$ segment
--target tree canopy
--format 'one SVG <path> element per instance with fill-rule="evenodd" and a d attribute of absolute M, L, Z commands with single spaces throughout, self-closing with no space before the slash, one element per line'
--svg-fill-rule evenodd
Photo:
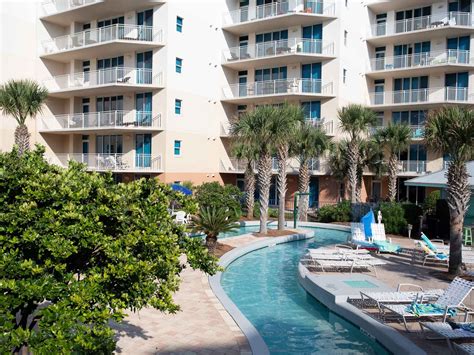
<path fill-rule="evenodd" d="M 208 254 L 200 239 L 191 239 L 185 236 L 184 228 L 175 224 L 167 211 L 171 199 L 177 200 L 189 212 L 195 212 L 196 206 L 192 200 L 153 179 L 141 179 L 128 184 L 114 184 L 111 174 L 86 173 L 84 166 L 72 162 L 67 170 L 50 165 L 43 159 L 43 148 L 38 148 L 19 157 L 16 151 L 0 154 L 0 353 L 27 350 L 36 353 L 110 353 L 116 348 L 110 321 L 120 322 L 124 318 L 126 310 L 138 310 L 144 307 L 153 307 L 162 311 L 175 312 L 180 308 L 173 302 L 172 295 L 179 287 L 179 275 L 185 266 L 179 259 L 184 252 L 191 267 L 213 274 L 217 269 L 216 259 Z"/>

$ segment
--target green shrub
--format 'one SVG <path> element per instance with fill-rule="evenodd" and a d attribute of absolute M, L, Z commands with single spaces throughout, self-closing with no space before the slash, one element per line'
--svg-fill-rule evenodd
<path fill-rule="evenodd" d="M 318 222 L 326 223 L 337 222 L 351 222 L 351 206 L 349 201 L 344 201 L 334 205 L 330 205 L 324 206 L 319 209 L 317 218 Z"/>
<path fill-rule="evenodd" d="M 268 214 L 270 218 L 278 218 L 278 209 L 274 208 L 269 208 Z"/>
<path fill-rule="evenodd" d="M 385 232 L 393 234 L 402 234 L 406 228 L 407 224 L 407 220 L 405 218 L 405 213 L 404 209 L 400 203 L 393 203 L 388 202 L 380 204 L 379 208 L 382 213 L 383 218 L 382 222 L 384 223 L 385 227 Z"/>
<path fill-rule="evenodd" d="M 412 203 L 404 203 L 401 205 L 404 211 L 404 215 L 407 224 L 411 224 L 413 226 L 412 233 L 412 237 L 420 235 L 421 230 L 420 232 L 419 228 L 420 226 L 419 220 L 420 222 L 420 216 L 424 215 L 423 214 L 423 210 L 422 207 Z M 398 234 L 402 234 L 406 235 L 406 225 L 405 228 Z"/>
<path fill-rule="evenodd" d="M 240 190 L 235 185 L 222 185 L 216 182 L 205 183 L 197 187 L 194 195 L 198 203 L 201 207 L 226 208 L 233 211 L 238 218 L 242 215 L 242 211 L 240 201 L 242 194 Z"/>
<path fill-rule="evenodd" d="M 425 215 L 434 215 L 436 211 L 436 207 L 437 201 L 441 198 L 441 194 L 439 190 L 435 190 L 437 191 L 432 191 L 425 199 L 425 201 L 422 206 L 424 216 Z"/>

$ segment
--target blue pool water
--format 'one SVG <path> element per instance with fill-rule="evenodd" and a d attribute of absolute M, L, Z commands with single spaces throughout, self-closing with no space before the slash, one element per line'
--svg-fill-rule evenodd
<path fill-rule="evenodd" d="M 225 291 L 240 310 L 258 330 L 272 354 L 389 354 L 382 346 L 365 335 L 356 327 L 330 311 L 305 291 L 299 284 L 297 278 L 297 269 L 299 260 L 307 248 L 344 242 L 347 236 L 346 232 L 319 229 L 314 229 L 316 238 L 308 240 L 288 243 L 255 251 L 235 260 L 223 274 L 222 285 Z"/>

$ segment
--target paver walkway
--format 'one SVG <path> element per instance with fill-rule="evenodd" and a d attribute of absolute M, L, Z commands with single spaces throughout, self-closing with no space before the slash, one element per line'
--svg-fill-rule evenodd
<path fill-rule="evenodd" d="M 118 335 L 117 353 L 128 354 L 177 354 L 181 355 L 202 354 L 252 354 L 246 338 L 230 316 L 224 309 L 210 289 L 207 276 L 201 272 L 189 268 L 183 271 L 181 287 L 174 297 L 175 302 L 181 306 L 181 311 L 175 314 L 164 314 L 154 309 L 145 309 L 137 313 L 129 314 L 124 324 L 117 326 Z M 261 239 L 249 235 L 241 237 L 229 238 L 227 243 L 235 247 L 245 245 Z M 226 239 L 220 242 L 226 243 Z"/>

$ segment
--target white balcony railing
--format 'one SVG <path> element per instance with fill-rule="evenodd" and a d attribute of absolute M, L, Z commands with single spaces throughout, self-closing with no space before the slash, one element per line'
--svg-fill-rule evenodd
<path fill-rule="evenodd" d="M 234 47 L 227 50 L 223 51 L 223 62 L 226 63 L 242 60 L 254 59 L 292 54 L 318 54 L 330 56 L 334 56 L 334 43 L 323 45 L 322 40 L 295 38 L 290 39 L 258 43 L 252 46 L 246 46 Z"/>
<path fill-rule="evenodd" d="M 329 135 L 333 135 L 334 133 L 334 122 L 332 121 L 327 121 L 323 118 L 324 119 L 318 119 L 306 118 L 307 123 L 319 128 L 326 134 Z"/>
<path fill-rule="evenodd" d="M 78 7 L 91 4 L 103 2 L 105 0 L 48 0 L 41 3 L 42 8 L 44 15 L 51 15 L 60 12 L 71 10 Z"/>
<path fill-rule="evenodd" d="M 449 163 L 450 165 L 451 161 L 444 160 L 443 163 L 443 169 L 445 170 L 449 168 Z"/>
<path fill-rule="evenodd" d="M 417 103 L 428 103 L 451 102 L 474 102 L 474 95 L 469 92 L 469 88 L 455 87 L 441 87 L 439 88 L 431 88 L 421 89 L 403 90 L 388 92 L 374 92 L 370 93 L 370 103 L 375 106 L 380 105 L 385 105 Z"/>
<path fill-rule="evenodd" d="M 124 128 L 149 128 L 162 129 L 162 123 L 161 114 L 154 116 L 152 112 L 128 111 L 114 110 L 116 111 L 108 111 L 84 113 L 77 113 L 65 115 L 59 115 L 52 117 L 42 117 L 40 120 L 40 130 L 45 131 L 72 130 L 91 129 Z"/>
<path fill-rule="evenodd" d="M 259 20 L 294 13 L 301 13 L 322 15 L 331 16 L 335 16 L 335 2 L 331 1 L 315 0 L 285 0 L 283 1 L 275 2 L 268 4 L 256 6 L 246 6 L 230 12 L 226 12 L 223 17 L 223 22 L 225 26 L 237 24 L 255 20 Z"/>
<path fill-rule="evenodd" d="M 126 153 L 128 154 L 98 154 L 100 153 L 92 154 L 71 153 L 67 154 L 57 154 L 48 158 L 48 161 L 52 164 L 58 165 L 63 167 L 67 167 L 69 161 L 75 161 L 85 164 L 88 170 L 97 171 L 132 172 L 136 171 L 153 172 L 157 172 L 162 171 L 162 159 L 161 155 L 140 154 Z"/>
<path fill-rule="evenodd" d="M 303 94 L 319 94 L 333 96 L 333 83 L 331 82 L 323 85 L 321 80 L 317 79 L 288 78 L 290 79 L 284 79 L 264 81 L 242 84 L 233 84 L 228 87 L 223 89 L 225 99 L 261 96 Z"/>
<path fill-rule="evenodd" d="M 448 26 L 473 27 L 472 16 L 470 12 L 451 12 L 446 13 L 417 17 L 396 21 L 390 21 L 373 25 L 369 34 L 369 37 L 373 37 L 386 36 L 403 33 L 420 30 L 431 29 L 436 29 Z"/>
<path fill-rule="evenodd" d="M 241 160 L 231 157 L 227 164 L 221 161 L 221 171 L 231 173 L 244 173 L 247 167 L 247 163 L 245 160 Z M 327 162 L 323 159 L 318 158 L 314 158 L 309 160 L 309 170 L 314 173 L 315 172 L 323 172 L 323 170 L 327 168 Z M 287 173 L 297 173 L 300 165 L 298 161 L 292 158 L 287 164 Z M 278 171 L 278 158 L 272 158 L 272 171 L 275 175 Z M 254 162 L 253 167 L 254 171 L 257 172 L 257 164 Z"/>
<path fill-rule="evenodd" d="M 371 71 L 385 71 L 399 69 L 414 68 L 450 64 L 469 64 L 474 62 L 470 55 L 470 51 L 462 50 L 445 50 L 441 51 L 435 51 L 388 57 L 378 58 L 372 58 L 370 68 Z"/>
<path fill-rule="evenodd" d="M 399 164 L 399 172 L 404 173 L 411 173 L 422 174 L 426 173 L 426 161 L 400 161 Z"/>
<path fill-rule="evenodd" d="M 107 42 L 119 40 L 140 41 L 161 43 L 163 40 L 163 31 L 154 29 L 152 26 L 145 26 L 122 24 L 114 24 L 114 25 L 98 28 L 88 30 L 68 35 L 58 37 L 48 40 L 42 42 L 42 46 L 43 54 L 47 54 L 81 48 Z"/>
<path fill-rule="evenodd" d="M 52 92 L 71 89 L 79 89 L 107 85 L 113 85 L 117 84 L 122 85 L 147 85 L 162 86 L 162 73 L 160 73 L 153 75 L 153 69 L 118 67 L 114 68 L 104 69 L 93 71 L 62 75 L 54 77 L 45 81 L 44 84 L 49 91 Z"/>

